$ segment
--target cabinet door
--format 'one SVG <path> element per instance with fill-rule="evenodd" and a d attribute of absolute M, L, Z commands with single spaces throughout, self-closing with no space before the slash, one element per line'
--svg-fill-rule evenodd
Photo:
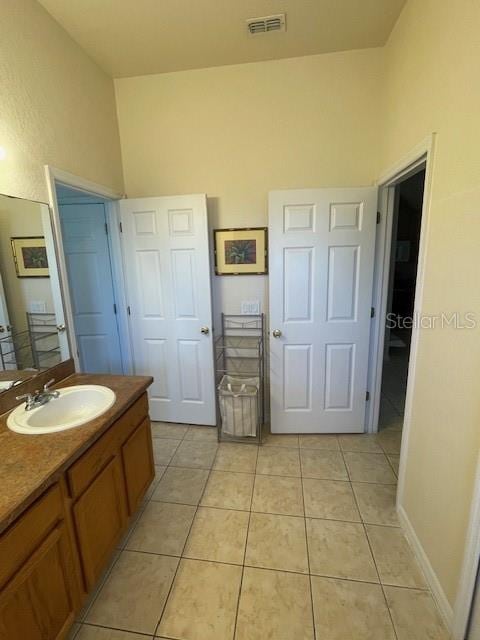
<path fill-rule="evenodd" d="M 88 589 L 92 588 L 101 574 L 121 536 L 127 520 L 126 511 L 126 497 L 120 457 L 115 455 L 109 462 L 75 504 L 73 509 L 83 569 Z"/>
<path fill-rule="evenodd" d="M 0 594 L 0 640 L 52 640 L 63 639 L 74 620 L 74 609 L 69 571 L 70 564 L 69 549 L 66 529 L 62 522 L 53 530 Z"/>
<path fill-rule="evenodd" d="M 152 439 L 150 422 L 147 417 L 125 443 L 122 448 L 122 453 L 124 468 L 127 491 L 129 514 L 131 515 L 135 512 L 139 505 L 154 477 L 154 465 Z"/>

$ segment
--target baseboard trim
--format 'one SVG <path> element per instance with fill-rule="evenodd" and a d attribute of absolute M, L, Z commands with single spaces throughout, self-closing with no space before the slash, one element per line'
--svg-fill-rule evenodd
<path fill-rule="evenodd" d="M 452 607 L 448 600 L 428 557 L 403 507 L 399 506 L 397 509 L 399 521 L 405 535 L 423 572 L 431 590 L 434 599 L 438 607 L 439 611 L 448 630 L 452 633 L 454 616 Z"/>

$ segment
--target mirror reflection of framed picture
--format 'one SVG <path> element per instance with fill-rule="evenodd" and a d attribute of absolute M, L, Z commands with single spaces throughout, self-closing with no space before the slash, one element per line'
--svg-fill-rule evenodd
<path fill-rule="evenodd" d="M 23 278 L 40 277 L 49 277 L 49 272 L 47 255 L 46 250 L 45 238 L 41 236 L 37 237 L 12 237 L 11 242 L 17 277 Z"/>
<path fill-rule="evenodd" d="M 268 230 L 265 226 L 260 228 L 223 229 L 214 230 L 215 266 L 215 275 L 259 275 L 268 273 Z"/>

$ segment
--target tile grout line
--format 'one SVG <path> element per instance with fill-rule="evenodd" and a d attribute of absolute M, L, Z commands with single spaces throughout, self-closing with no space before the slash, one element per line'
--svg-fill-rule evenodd
<path fill-rule="evenodd" d="M 236 563 L 209 559 L 174 555 L 165 553 L 160 554 L 152 552 L 132 550 L 133 553 L 146 555 L 167 557 L 177 559 L 195 560 L 197 562 L 230 566 L 235 567 L 242 567 L 243 565 Z M 342 581 L 380 586 L 382 583 L 369 580 L 363 580 L 358 578 L 344 577 L 335 574 L 317 573 L 311 573 L 312 577 L 317 577 Z M 267 571 L 292 574 L 302 576 L 310 575 L 308 573 L 287 569 L 282 569 L 263 566 L 252 565 L 248 563 L 244 565 L 247 568 L 257 569 Z M 429 592 L 428 588 L 415 587 L 385 583 L 385 586 L 394 588 L 403 589 L 409 591 L 416 591 Z M 302 519 L 302 516 L 291 516 L 287 515 L 281 517 Z M 89 624 L 95 626 L 94 623 L 84 623 Z M 355 524 L 362 524 L 357 521 Z"/>
<path fill-rule="evenodd" d="M 114 554 L 116 556 L 110 566 L 105 570 L 105 574 L 102 575 L 92 594 L 92 599 L 85 604 L 86 609 L 81 618 L 76 621 L 80 624 L 91 624 L 86 622 L 86 618 L 94 604 L 98 598 L 120 557 L 127 549 L 125 548 L 139 521 L 151 499 L 151 497 L 146 500 L 142 500 L 141 504 L 130 524 L 129 528 L 122 539 L 120 546 L 116 546 Z M 160 477 L 161 480 L 167 467 L 165 469 Z M 78 634 L 79 630 L 78 630 L 74 637 Z M 160 467 L 164 465 L 156 465 Z"/>
<path fill-rule="evenodd" d="M 129 527 L 121 541 L 120 546 L 116 546 L 115 551 L 116 556 L 114 560 L 108 568 L 104 576 L 102 576 L 93 594 L 92 600 L 88 604 L 87 608 L 81 619 L 80 624 L 84 623 L 87 616 L 98 597 L 123 552 L 127 551 L 126 546 L 152 498 L 151 495 L 148 499 L 143 499 L 131 522 Z M 160 477 L 159 482 L 165 473 L 167 466 L 163 465 L 156 465 L 154 460 L 154 468 L 157 466 L 163 466 L 164 468 Z"/>
<path fill-rule="evenodd" d="M 101 577 L 97 587 L 92 595 L 92 600 L 86 605 L 86 609 L 79 621 L 80 625 L 84 624 L 89 624 L 86 619 L 90 611 L 100 595 L 114 568 L 124 551 L 130 551 L 125 548 L 134 531 L 141 517 L 144 513 L 148 504 L 152 499 L 153 493 L 147 500 L 143 499 L 141 505 L 136 513 L 120 547 L 116 547 L 115 552 L 116 557 L 106 571 L 105 575 Z M 157 466 L 165 467 L 160 477 L 159 482 L 163 477 L 169 465 L 158 465 L 154 458 L 154 468 Z M 172 454 L 172 458 L 181 443 L 188 432 L 190 425 L 180 440 L 179 438 L 179 443 Z M 76 633 L 74 637 L 78 635 L 80 628 Z M 165 438 L 156 438 L 160 440 Z M 154 439 L 152 434 L 152 441 Z M 154 638 L 155 634 L 151 637 Z"/>
<path fill-rule="evenodd" d="M 118 631 L 123 632 L 121 633 L 136 634 L 142 636 L 146 638 L 150 638 L 151 640 L 155 640 L 155 636 L 142 632 L 134 631 L 136 632 L 131 631 L 127 631 L 121 628 L 102 625 L 97 623 L 92 623 L 86 622 L 81 624 L 83 626 Z M 80 633 L 81 629 L 79 628 L 76 632 L 74 638 Z M 71 639 L 67 636 L 67 640 L 73 640 L 73 638 Z"/>
<path fill-rule="evenodd" d="M 178 572 L 181 562 L 184 557 L 183 555 L 189 539 L 197 513 L 211 474 L 219 449 L 217 442 L 217 447 L 205 483 L 197 504 L 191 506 L 195 506 L 195 512 L 188 530 L 179 560 L 163 606 L 153 635 L 153 638 L 157 637 L 160 625 L 168 603 Z M 172 454 L 169 463 L 166 467 L 167 470 L 170 466 L 170 463 L 175 454 Z M 188 430 L 184 433 L 184 439 L 188 431 Z"/>
<path fill-rule="evenodd" d="M 404 409 L 402 413 L 397 407 L 392 399 L 390 398 L 389 393 L 383 392 L 382 394 L 381 392 L 381 397 L 387 400 L 387 401 L 391 407 L 397 415 L 396 417 L 403 417 L 404 413 Z M 402 396 L 406 396 L 406 386 L 404 392 L 402 389 Z"/>
<path fill-rule="evenodd" d="M 239 589 L 234 627 L 234 638 L 236 634 L 238 615 L 245 567 L 251 566 L 246 563 L 246 558 L 252 513 L 269 513 L 267 512 L 255 512 L 252 510 L 253 504 L 253 498 L 257 476 L 263 476 L 289 478 L 283 474 L 258 474 L 257 470 L 260 447 L 258 445 L 256 451 L 255 469 L 253 473 L 236 471 L 228 471 L 221 469 L 214 469 L 215 462 L 217 458 L 220 448 L 216 442 L 217 446 L 210 468 L 206 469 L 199 467 L 179 467 L 172 465 L 172 461 L 177 453 L 179 448 L 184 441 L 191 442 L 213 443 L 211 439 L 188 440 L 187 436 L 191 428 L 189 425 L 171 455 L 168 464 L 164 465 L 156 465 L 164 468 L 156 484 L 158 485 L 169 467 L 170 468 L 200 469 L 208 471 L 202 493 L 196 505 L 187 505 L 195 507 L 195 512 L 183 546 L 181 556 L 172 556 L 178 558 L 178 564 L 173 578 L 158 622 L 155 631 L 155 636 L 159 631 L 159 627 L 175 582 L 180 564 L 184 556 L 185 549 L 197 514 L 201 506 L 201 503 L 213 471 L 217 471 L 225 473 L 243 473 L 254 476 L 250 498 L 250 504 L 246 538 L 242 565 L 208 560 L 204 559 L 193 559 L 199 561 L 211 562 L 221 564 L 228 564 L 234 566 L 242 566 L 242 571 Z M 320 451 L 328 451 L 331 449 L 325 449 L 307 448 L 298 446 L 290 447 L 267 445 L 266 448 L 275 448 L 278 450 L 286 450 L 284 449 L 296 450 L 299 459 L 300 471 L 300 478 L 302 489 L 302 498 L 304 513 L 304 523 L 307 551 L 308 572 L 309 576 L 311 594 L 312 614 L 315 635 L 315 620 L 313 600 L 312 579 L 312 575 L 310 567 L 310 556 L 306 523 L 305 500 L 303 488 L 303 469 L 301 459 L 301 450 Z M 157 500 L 153 500 L 153 493 L 143 502 L 140 510 L 135 519 L 123 546 L 118 549 L 118 553 L 116 558 L 102 582 L 94 599 L 90 605 L 85 615 L 96 600 L 98 596 L 120 556 L 129 540 L 139 521 L 145 510 L 150 502 L 160 503 L 169 501 Z M 369 546 L 379 579 L 379 583 L 370 583 L 373 584 L 380 584 L 386 601 L 386 596 L 381 582 L 376 563 L 367 533 L 364 520 L 361 514 L 345 460 L 343 448 L 339 447 L 340 452 L 347 471 L 348 480 L 342 482 L 349 482 L 362 521 L 361 523 L 365 532 Z M 209 508 L 246 512 L 248 510 L 232 509 L 228 507 L 214 507 Z M 386 457 L 390 466 L 392 466 L 387 454 L 381 445 L 382 452 L 378 454 Z M 395 635 L 396 637 L 396 632 L 387 602 L 387 608 L 389 612 Z M 360 483 L 363 484 L 374 484 L 382 486 L 392 486 L 381 483 L 370 483 Z M 392 528 L 399 528 L 392 525 L 377 525 Z M 310 478 L 320 480 L 331 480 L 331 478 Z M 287 573 L 294 573 L 300 575 L 306 575 L 303 573 L 293 571 Z M 369 581 L 356 580 L 356 582 L 364 583 Z M 407 589 L 419 590 L 412 587 L 404 587 Z M 325 520 L 334 520 L 327 518 L 318 518 Z M 335 576 L 324 576 L 328 578 L 335 578 Z M 272 570 L 265 566 L 264 570 Z M 166 438 L 157 438 L 157 440 L 163 440 Z M 348 521 L 337 520 L 340 522 L 350 522 Z M 153 554 L 156 555 L 170 555 L 168 554 Z M 298 476 L 290 476 L 293 478 L 298 478 Z M 185 504 L 183 503 L 170 503 L 173 504 Z M 281 571 L 280 569 L 274 570 L 272 571 Z M 308 476 L 304 479 L 310 479 Z M 148 635 L 141 632 L 142 635 Z M 78 634 L 81 627 L 77 631 Z"/>
<path fill-rule="evenodd" d="M 308 517 L 312 519 L 325 520 L 335 522 L 343 522 L 355 524 L 362 523 L 363 519 L 357 520 L 352 520 L 311 515 L 307 516 L 289 513 L 284 513 L 269 511 L 260 511 L 252 509 L 240 509 L 232 507 L 219 506 L 206 504 L 200 504 L 199 506 L 210 509 L 233 511 L 240 513 L 247 513 L 250 511 L 255 514 L 283 516 L 288 517 Z M 363 521 L 368 525 L 392 529 L 397 529 L 401 526 L 381 523 Z M 186 503 L 174 502 L 167 500 L 149 500 L 152 502 L 160 504 L 174 504 L 182 506 L 196 506 Z M 346 481 L 339 481 L 349 485 L 350 483 Z M 338 482 L 335 480 L 327 480 L 325 481 Z M 254 476 L 255 479 L 258 475 L 250 474 Z M 293 478 L 296 479 L 303 480 L 303 478 Z M 391 486 L 389 485 L 378 485 L 381 486 Z M 312 478 L 304 478 L 308 480 Z M 160 556 L 164 554 L 156 554 Z M 359 518 L 362 518 L 361 513 Z M 319 480 L 322 482 L 326 480 Z"/>
<path fill-rule="evenodd" d="M 378 578 L 379 583 L 384 599 L 385 604 L 391 624 L 394 636 L 394 638 L 398 639 L 397 631 L 394 622 L 392 614 L 388 602 L 385 591 L 378 568 L 376 560 L 368 537 L 366 528 L 355 493 L 353 487 L 349 470 L 347 465 L 342 450 L 342 456 L 347 472 L 350 481 L 351 489 L 358 511 L 362 520 L 362 526 L 372 558 Z"/>
<path fill-rule="evenodd" d="M 398 481 L 398 472 L 394 467 L 389 457 L 391 455 L 401 455 L 399 454 L 385 454 L 388 462 L 392 470 L 392 471 L 397 479 L 397 483 Z"/>
<path fill-rule="evenodd" d="M 81 618 L 74 621 L 80 626 L 75 633 L 74 638 L 78 635 L 83 624 L 94 626 L 99 626 L 86 622 L 86 617 L 97 600 L 120 557 L 124 551 L 132 551 L 134 550 L 126 549 L 126 546 L 148 505 L 152 501 L 154 490 L 151 496 L 143 500 L 140 507 L 133 518 L 128 532 L 120 547 L 116 547 L 115 552 L 116 556 L 101 578 L 92 595 L 92 600 L 85 605 L 87 609 L 81 612 Z M 154 639 L 155 637 L 176 577 L 178 570 L 189 535 L 202 498 L 206 488 L 219 449 L 217 440 L 215 442 L 217 447 L 213 461 L 211 466 L 208 470 L 208 475 L 201 495 L 197 505 L 186 505 L 196 507 L 194 516 L 191 524 L 183 547 L 181 556 L 171 556 L 179 559 L 176 570 L 165 601 L 160 617 L 153 635 L 140 633 Z M 154 458 L 154 467 L 160 466 L 164 468 L 157 484 L 161 481 L 168 468 L 172 468 L 171 463 L 179 447 L 186 437 L 192 425 L 189 425 L 181 438 L 154 438 L 152 434 L 152 440 L 178 440 L 178 443 L 171 455 L 168 464 L 158 464 Z M 201 442 L 211 442 L 211 439 L 200 439 Z M 174 468 L 192 468 L 190 467 L 173 467 Z M 169 555 L 167 554 L 151 554 L 154 555 Z M 146 553 L 146 552 L 133 551 L 139 553 Z"/>
<path fill-rule="evenodd" d="M 320 452 L 335 452 L 360 454 L 364 454 L 382 456 L 388 459 L 388 455 L 400 455 L 397 453 L 387 453 L 379 443 L 382 451 L 372 451 L 345 449 L 340 445 L 337 449 L 325 448 L 315 448 L 292 446 L 262 445 L 267 449 L 275 449 L 280 451 L 291 450 L 295 450 L 301 453 L 301 451 Z M 178 448 L 184 440 L 187 442 L 212 443 L 211 439 L 188 440 L 186 433 L 183 440 L 179 440 L 179 444 L 172 454 L 168 465 L 157 463 L 157 466 L 167 466 L 177 468 L 197 468 L 207 470 L 211 468 L 216 471 L 221 471 L 225 473 L 252 473 L 247 471 L 219 469 L 213 469 L 213 467 L 185 467 L 181 465 L 172 464 L 172 460 L 177 452 Z M 257 475 L 262 475 L 278 477 L 287 477 L 298 478 L 298 476 L 287 474 L 261 473 L 257 471 Z M 393 486 L 397 482 L 391 483 L 357 480 L 356 482 L 364 484 L 379 484 Z M 331 477 L 320 478 L 311 476 L 302 476 L 301 477 L 316 479 L 332 480 Z M 232 444 L 237 445 L 242 443 L 234 442 L 236 443 L 220 443 L 223 444 Z M 348 480 L 344 480 L 338 479 L 339 482 L 348 482 Z M 165 440 L 165 438 L 158 438 L 157 436 L 156 440 Z"/>
<path fill-rule="evenodd" d="M 81 611 L 81 618 L 76 619 L 76 622 L 81 625 L 87 623 L 86 619 L 92 608 L 99 596 L 124 550 L 123 548 L 116 548 L 114 554 L 114 559 L 105 571 L 105 574 L 101 576 L 99 580 L 96 584 L 90 601 L 87 596 L 87 601 L 84 606 L 85 611 Z"/>
<path fill-rule="evenodd" d="M 245 566 L 248 542 L 252 512 L 252 508 L 253 500 L 256 478 L 256 470 L 258 462 L 259 447 L 263 445 L 257 445 L 255 464 L 254 481 L 252 487 L 249 514 L 247 526 L 247 532 L 245 542 L 244 555 L 239 587 L 237 603 L 235 615 L 233 633 L 232 640 L 235 640 L 237 631 L 237 624 L 243 585 L 243 581 L 245 570 Z"/>
<path fill-rule="evenodd" d="M 382 450 L 383 454 L 384 454 L 391 469 L 398 481 L 398 473 L 393 466 L 393 465 L 389 457 L 391 455 L 396 455 L 400 456 L 401 452 L 401 446 L 399 451 L 394 453 L 390 452 L 387 452 L 385 448 L 380 441 L 378 444 Z M 378 430 L 376 435 L 377 435 L 382 432 Z M 386 426 L 385 431 L 389 428 L 387 427 Z M 403 432 L 403 428 L 400 432 L 401 433 Z"/>
<path fill-rule="evenodd" d="M 309 543 L 307 527 L 307 518 L 306 513 L 305 500 L 303 476 L 303 472 L 302 457 L 299 450 L 299 457 L 301 480 L 302 501 L 303 505 L 304 517 L 304 526 L 306 547 L 307 557 L 307 564 L 308 568 L 310 592 L 311 608 L 313 632 L 313 636 L 314 640 L 317 638 L 316 629 L 315 609 L 314 605 L 313 590 L 312 576 L 311 572 Z M 338 444 L 338 437 L 337 439 L 336 438 Z"/>
<path fill-rule="evenodd" d="M 349 482 L 348 480 L 328 477 L 306 476 L 302 476 L 285 474 L 259 473 L 254 474 L 257 475 L 271 477 L 289 478 L 298 479 L 304 477 L 305 479 L 320 480 L 329 480 L 339 482 Z M 230 471 L 218 468 L 202 467 L 196 466 L 192 467 L 172 465 L 167 465 L 171 468 L 186 469 L 196 469 L 208 471 L 211 470 L 216 471 L 220 471 L 224 473 L 241 473 L 247 475 L 254 475 L 250 472 L 240 471 Z M 385 483 L 379 482 L 355 480 L 356 483 L 370 485 L 397 486 L 396 477 L 395 482 Z M 376 455 L 381 455 L 387 457 L 383 454 L 373 454 Z M 159 466 L 166 466 L 164 465 L 156 465 Z"/>
<path fill-rule="evenodd" d="M 200 506 L 212 472 L 214 471 L 215 463 L 220 449 L 219 442 L 215 441 L 216 447 L 216 451 L 210 467 L 203 470 L 208 470 L 208 473 L 203 490 L 199 498 L 197 505 L 187 505 L 190 506 L 195 506 L 195 513 L 183 546 L 182 551 L 170 588 L 155 631 L 154 637 L 156 637 L 159 630 L 160 624 L 166 608 L 169 598 L 171 594 L 181 561 L 185 558 L 184 554 L 193 525 Z M 171 464 L 180 443 L 174 452 L 173 452 L 169 462 L 166 466 L 165 472 L 169 468 L 192 468 L 197 469 L 200 467 L 176 467 Z M 238 609 L 243 577 L 244 565 L 242 565 L 242 575 L 239 589 L 237 605 L 237 613 Z M 230 563 L 190 558 L 185 559 L 193 559 L 197 561 L 212 562 L 225 565 Z M 185 440 L 188 430 L 183 437 L 182 442 Z M 246 552 L 246 544 L 245 542 L 244 561 Z M 258 445 L 257 448 L 257 454 L 256 461 L 258 460 Z M 212 442 L 207 439 L 203 442 Z M 231 566 L 240 566 L 232 563 Z M 235 625 L 234 634 L 236 629 L 236 618 Z M 253 496 L 253 486 L 252 488 L 252 498 Z M 247 538 L 248 536 L 248 526 L 247 528 Z M 251 505 L 249 513 L 251 514 Z M 256 470 L 256 462 L 255 463 L 255 472 Z"/>

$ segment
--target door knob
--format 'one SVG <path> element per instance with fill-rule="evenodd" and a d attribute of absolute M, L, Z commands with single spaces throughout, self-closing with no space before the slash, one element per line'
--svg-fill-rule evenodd
<path fill-rule="evenodd" d="M 282 331 L 278 329 L 274 329 L 272 332 L 273 337 L 276 338 L 281 337 L 282 335 Z"/>
<path fill-rule="evenodd" d="M 61 325 L 57 325 L 57 327 L 56 327 L 58 332 L 63 332 L 67 329 L 66 328 L 65 324 L 59 324 Z"/>
<path fill-rule="evenodd" d="M 205 326 L 203 326 L 200 330 L 202 334 L 207 335 L 209 334 L 209 327 Z"/>

